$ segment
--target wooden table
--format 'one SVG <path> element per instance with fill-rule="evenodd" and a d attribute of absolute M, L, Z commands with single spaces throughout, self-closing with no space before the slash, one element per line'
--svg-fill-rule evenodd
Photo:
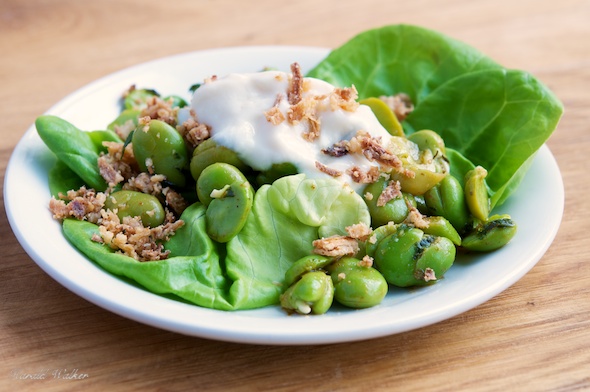
<path fill-rule="evenodd" d="M 527 69 L 548 85 L 563 102 L 567 111 L 548 145 L 557 160 L 564 178 L 566 199 L 563 222 L 552 246 L 531 272 L 513 286 L 483 305 L 446 321 L 406 333 L 362 342 L 319 346 L 260 346 L 212 341 L 160 330 L 120 317 L 87 302 L 56 283 L 31 260 L 12 234 L 3 207 L 0 211 L 0 390 L 108 390 L 225 390 L 575 390 L 590 389 L 590 224 L 588 159 L 590 148 L 590 5 L 587 0 L 492 0 L 352 1 L 346 0 L 283 2 L 270 1 L 182 0 L 173 2 L 117 0 L 78 1 L 4 0 L 0 1 L 0 118 L 0 169 L 3 185 L 5 168 L 13 148 L 36 117 L 67 94 L 100 77 L 120 69 L 155 58 L 193 50 L 229 46 L 278 44 L 336 47 L 365 29 L 393 23 L 412 23 L 435 29 L 475 46 L 507 67 Z M 46 373 L 45 380 L 19 379 L 37 373 Z M 61 379 L 51 374 L 62 371 Z"/>

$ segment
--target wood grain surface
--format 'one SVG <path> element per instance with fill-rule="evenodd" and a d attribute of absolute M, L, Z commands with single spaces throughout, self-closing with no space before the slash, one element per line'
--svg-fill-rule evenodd
<path fill-rule="evenodd" d="M 548 143 L 560 167 L 565 185 L 565 209 L 562 224 L 552 246 L 530 273 L 500 295 L 470 311 L 440 323 L 398 335 L 347 344 L 287 347 L 234 344 L 189 337 L 146 326 L 105 311 L 68 291 L 42 271 L 27 255 L 9 228 L 2 198 L 0 214 L 0 391 L 188 390 L 205 391 L 251 390 L 312 391 L 400 390 L 565 391 L 590 390 L 590 224 L 588 159 L 590 146 L 590 2 L 586 0 L 535 0 L 295 1 L 291 2 L 208 0 L 189 1 L 115 0 L 76 1 L 52 0 L 0 0 L 0 173 L 3 187 L 6 166 L 13 148 L 36 117 L 71 92 L 100 77 L 131 65 L 173 54 L 215 47 L 276 44 L 336 47 L 365 29 L 393 23 L 412 23 L 435 29 L 475 46 L 505 66 L 528 70 L 549 86 L 563 102 L 567 112 Z"/>

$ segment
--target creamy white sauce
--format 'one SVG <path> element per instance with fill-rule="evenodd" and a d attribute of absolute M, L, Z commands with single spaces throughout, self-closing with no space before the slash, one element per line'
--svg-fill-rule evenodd
<path fill-rule="evenodd" d="M 286 96 L 289 84 L 289 74 L 276 71 L 269 71 L 247 74 L 232 74 L 201 85 L 194 93 L 191 105 L 198 121 L 209 126 L 212 137 L 217 143 L 235 151 L 245 163 L 257 170 L 264 170 L 270 168 L 272 164 L 291 162 L 303 173 L 312 178 L 322 178 L 330 176 L 316 168 L 316 160 L 332 169 L 341 171 L 343 175 L 335 179 L 349 183 L 357 192 L 365 185 L 354 183 L 345 171 L 355 165 L 365 171 L 375 165 L 359 154 L 351 154 L 341 157 L 331 157 L 321 152 L 323 148 L 328 148 L 343 140 L 350 140 L 360 129 L 376 137 L 382 136 L 385 140 L 391 136 L 382 126 L 368 106 L 360 105 L 352 112 L 341 109 L 331 110 L 327 97 L 321 101 L 316 115 L 320 122 L 320 136 L 312 142 L 305 139 L 302 135 L 309 130 L 307 120 L 292 125 L 287 119 L 276 126 L 267 120 L 265 112 L 274 107 L 278 94 L 284 95 L 279 104 L 279 109 L 285 116 L 290 106 Z M 327 96 L 334 90 L 334 86 L 324 81 L 305 77 L 305 88 L 302 96 Z"/>

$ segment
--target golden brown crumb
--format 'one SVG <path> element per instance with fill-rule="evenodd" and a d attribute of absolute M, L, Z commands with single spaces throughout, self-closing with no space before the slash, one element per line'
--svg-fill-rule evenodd
<path fill-rule="evenodd" d="M 336 236 L 338 235 L 325 238 L 323 238 L 313 241 L 314 253 L 331 257 L 353 256 L 359 251 L 359 246 L 357 240 L 346 236 Z"/>
<path fill-rule="evenodd" d="M 194 117 L 194 113 L 195 112 L 191 111 L 191 116 L 181 124 L 176 126 L 177 130 L 190 147 L 195 148 L 204 141 L 210 138 L 211 134 L 210 132 L 210 128 L 204 124 L 199 123 Z"/>
<path fill-rule="evenodd" d="M 174 126 L 176 125 L 176 116 L 178 109 L 172 107 L 172 99 L 168 100 L 164 100 L 158 97 L 154 96 L 147 99 L 147 106 L 142 110 L 140 116 L 143 117 L 148 117 L 155 120 L 160 120 Z"/>
<path fill-rule="evenodd" d="M 376 182 L 380 175 L 378 167 L 372 166 L 368 171 L 364 171 L 357 166 L 353 166 L 347 170 L 347 174 L 351 176 L 352 180 L 358 183 L 367 184 L 371 183 Z"/>
<path fill-rule="evenodd" d="M 340 171 L 335 169 L 330 168 L 327 166 L 323 164 L 318 161 L 315 161 L 315 165 L 317 169 L 333 177 L 338 177 L 344 174 Z"/>
<path fill-rule="evenodd" d="M 118 125 L 114 125 L 114 130 L 117 135 L 123 140 L 126 140 L 129 135 L 136 127 L 136 126 L 133 120 L 129 119 L 125 123 Z"/>
<path fill-rule="evenodd" d="M 189 206 L 187 202 L 182 195 L 173 189 L 168 187 L 165 187 L 162 192 L 165 197 L 166 205 L 170 207 L 177 215 L 181 215 L 184 210 Z"/>
<path fill-rule="evenodd" d="M 340 157 L 348 154 L 349 153 L 348 146 L 348 141 L 344 140 L 334 144 L 333 146 L 327 148 L 321 149 L 322 153 L 333 157 Z"/>
<path fill-rule="evenodd" d="M 279 108 L 279 106 L 283 96 L 282 94 L 277 94 L 273 107 L 268 110 L 264 113 L 267 121 L 274 125 L 277 125 L 285 121 L 285 117 Z"/>
<path fill-rule="evenodd" d="M 379 196 L 376 205 L 379 207 L 385 206 L 389 201 L 402 196 L 401 190 L 401 186 L 399 181 L 390 181 L 389 183 Z"/>
<path fill-rule="evenodd" d="M 380 96 L 379 98 L 387 104 L 393 111 L 400 122 L 404 120 L 414 109 L 414 106 L 410 98 L 407 94 L 401 93 L 393 96 Z"/>
<path fill-rule="evenodd" d="M 429 228 L 429 222 L 425 218 L 425 216 L 420 213 L 417 208 L 413 206 L 406 202 L 409 208 L 409 212 L 404 222 L 412 225 L 420 229 Z"/>
<path fill-rule="evenodd" d="M 52 212 L 54 219 L 61 220 L 71 217 L 81 220 L 86 220 L 93 223 L 97 223 L 100 218 L 100 212 L 104 205 L 106 200 L 106 195 L 101 192 L 96 193 L 94 189 L 89 189 L 82 187 L 76 191 L 72 190 L 68 191 L 66 195 L 59 193 L 59 199 L 51 198 L 49 206 L 51 212 Z"/>
<path fill-rule="evenodd" d="M 428 267 L 428 268 L 425 269 L 423 279 L 426 282 L 437 280 L 437 278 L 434 270 Z"/>
<path fill-rule="evenodd" d="M 359 104 L 356 100 L 358 96 L 357 90 L 354 85 L 349 88 L 335 88 L 332 92 L 329 97 L 331 110 L 334 111 L 340 108 L 341 109 L 346 111 L 353 112 L 358 108 Z"/>
<path fill-rule="evenodd" d="M 136 176 L 129 179 L 123 186 L 123 190 L 129 190 L 136 191 L 153 195 L 157 195 L 161 194 L 163 188 L 162 183 L 165 179 L 165 176 L 160 174 L 151 175 L 147 173 L 143 172 Z"/>
<path fill-rule="evenodd" d="M 367 255 L 365 255 L 362 260 L 357 264 L 362 267 L 369 268 L 373 266 L 374 259 L 371 257 Z"/>
<path fill-rule="evenodd" d="M 362 241 L 366 241 L 372 234 L 372 229 L 364 223 L 360 221 L 360 223 L 349 226 L 345 228 L 345 229 L 350 237 Z"/>
<path fill-rule="evenodd" d="M 290 78 L 288 91 L 287 94 L 288 101 L 290 105 L 294 105 L 298 104 L 301 100 L 302 96 L 303 84 L 303 76 L 301 72 L 301 69 L 299 64 L 295 62 L 291 66 L 292 77 Z"/>
<path fill-rule="evenodd" d="M 368 201 L 374 200 L 373 199 L 374 197 L 372 193 L 368 192 L 367 191 L 364 195 L 364 198 Z"/>

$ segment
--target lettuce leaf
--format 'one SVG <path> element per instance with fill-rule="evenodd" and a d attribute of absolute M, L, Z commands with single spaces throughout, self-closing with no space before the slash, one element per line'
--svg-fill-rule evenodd
<path fill-rule="evenodd" d="M 563 112 L 563 106 L 550 90 L 530 74 L 522 71 L 506 69 L 472 47 L 434 31 L 410 25 L 391 25 L 361 33 L 329 54 L 322 62 L 308 72 L 307 76 L 322 79 L 341 87 L 355 85 L 361 99 L 373 96 L 391 95 L 403 92 L 410 96 L 415 106 L 414 112 L 407 117 L 403 124 L 406 134 L 423 129 L 432 129 L 440 134 L 447 145 L 475 165 L 481 165 L 488 170 L 487 182 L 492 196 L 492 205 L 500 205 L 516 189 L 536 152 L 554 131 Z"/>
<path fill-rule="evenodd" d="M 312 253 L 312 241 L 322 236 L 345 233 L 345 227 L 361 222 L 370 225 L 370 216 L 363 199 L 350 188 L 333 179 L 311 180 L 301 174 L 281 178 L 272 184 L 261 187 L 256 193 L 252 210 L 242 231 L 225 245 L 214 242 L 207 236 L 205 228 L 205 207 L 199 203 L 192 204 L 180 217 L 186 222 L 164 246 L 174 255 L 165 261 L 140 262 L 118 253 L 106 246 L 91 240 L 93 234 L 98 232 L 98 226 L 88 222 L 68 219 L 63 222 L 63 228 L 66 238 L 86 256 L 111 273 L 131 279 L 154 293 L 171 294 L 198 305 L 223 310 L 248 309 L 261 307 L 278 303 L 283 287 L 284 274 L 293 262 L 304 256 Z"/>

